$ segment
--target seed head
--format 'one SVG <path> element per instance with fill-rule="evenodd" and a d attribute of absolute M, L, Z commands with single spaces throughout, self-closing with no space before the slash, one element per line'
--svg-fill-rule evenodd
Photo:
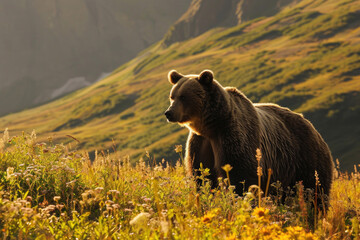
<path fill-rule="evenodd" d="M 258 147 L 256 150 L 256 155 L 255 155 L 258 162 L 260 162 L 261 158 L 262 158 L 262 154 L 260 149 Z"/>
<path fill-rule="evenodd" d="M 175 145 L 175 152 L 177 153 L 181 153 L 182 151 L 182 145 Z"/>

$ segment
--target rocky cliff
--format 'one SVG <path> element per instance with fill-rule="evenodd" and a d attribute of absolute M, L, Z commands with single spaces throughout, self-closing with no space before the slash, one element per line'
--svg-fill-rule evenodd
<path fill-rule="evenodd" d="M 74 85 L 85 86 L 95 81 L 104 72 L 110 72 L 118 66 L 132 58 L 140 51 L 162 38 L 168 29 L 188 8 L 190 0 L 130 0 L 109 0 L 103 1 L 88 0 L 0 0 L 0 115 L 20 110 L 49 100 L 60 92 L 65 93 L 73 89 L 66 88 L 66 83 L 74 79 L 82 79 Z"/>
<path fill-rule="evenodd" d="M 227 0 L 223 1 L 213 0 L 193 0 L 185 14 L 172 26 L 165 36 L 164 43 L 167 45 L 194 37 L 199 35 L 214 27 L 227 27 L 234 26 L 243 22 L 260 17 L 273 15 L 280 11 L 284 7 L 292 3 L 298 2 L 295 0 Z"/>

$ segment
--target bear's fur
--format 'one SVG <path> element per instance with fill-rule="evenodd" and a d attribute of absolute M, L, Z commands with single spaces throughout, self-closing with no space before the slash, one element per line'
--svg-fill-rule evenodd
<path fill-rule="evenodd" d="M 176 122 L 187 127 L 190 131 L 187 142 L 185 163 L 189 173 L 193 174 L 195 170 L 200 168 L 200 163 L 206 168 L 210 169 L 210 179 L 215 185 L 219 177 L 225 178 L 227 176 L 221 166 L 229 164 L 234 168 L 229 172 L 231 185 L 235 185 L 237 193 L 241 194 L 244 186 L 242 182 L 245 181 L 245 189 L 252 185 L 257 185 L 258 181 L 257 170 L 256 149 L 260 148 L 262 155 L 260 163 L 263 170 L 262 183 L 266 182 L 268 168 L 272 169 L 271 181 L 280 181 L 283 188 L 294 186 L 298 181 L 302 181 L 305 188 L 315 188 L 315 171 L 317 171 L 320 183 L 324 193 L 329 194 L 332 181 L 333 163 L 329 148 L 312 124 L 301 115 L 275 104 L 254 104 L 242 93 L 235 88 L 228 87 L 224 88 L 214 79 L 213 74 L 210 70 L 206 70 L 198 75 L 184 75 L 172 70 L 167 77 L 173 86 L 170 95 L 171 104 L 165 114 L 169 122 Z"/>

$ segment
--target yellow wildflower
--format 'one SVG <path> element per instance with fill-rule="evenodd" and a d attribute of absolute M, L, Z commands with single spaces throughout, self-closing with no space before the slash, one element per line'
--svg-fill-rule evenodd
<path fill-rule="evenodd" d="M 222 169 L 226 172 L 230 172 L 232 169 L 231 165 L 227 164 L 223 166 Z"/>
<path fill-rule="evenodd" d="M 312 240 L 319 239 L 316 236 L 311 233 L 307 233 L 302 227 L 298 226 L 290 226 L 286 228 L 288 237 L 292 239 L 299 239 L 308 240 Z"/>
<path fill-rule="evenodd" d="M 268 216 L 269 210 L 262 207 L 258 207 L 256 208 L 255 208 L 252 215 L 257 219 L 262 220 L 266 218 Z"/>
<path fill-rule="evenodd" d="M 238 239 L 235 234 L 233 234 L 227 237 L 226 236 L 226 240 L 237 240 Z"/>
<path fill-rule="evenodd" d="M 210 223 L 212 220 L 216 215 L 214 213 L 210 212 L 211 213 L 208 213 L 202 217 L 201 221 L 204 223 Z"/>
<path fill-rule="evenodd" d="M 218 215 L 220 211 L 220 209 L 218 208 L 216 208 L 212 210 L 202 217 L 201 220 L 204 223 L 210 223 L 214 217 Z"/>

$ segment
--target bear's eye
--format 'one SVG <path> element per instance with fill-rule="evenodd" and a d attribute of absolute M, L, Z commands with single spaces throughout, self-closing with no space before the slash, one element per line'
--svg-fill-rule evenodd
<path fill-rule="evenodd" d="M 179 98 L 181 101 L 185 100 L 185 96 L 181 95 L 180 94 Z"/>

